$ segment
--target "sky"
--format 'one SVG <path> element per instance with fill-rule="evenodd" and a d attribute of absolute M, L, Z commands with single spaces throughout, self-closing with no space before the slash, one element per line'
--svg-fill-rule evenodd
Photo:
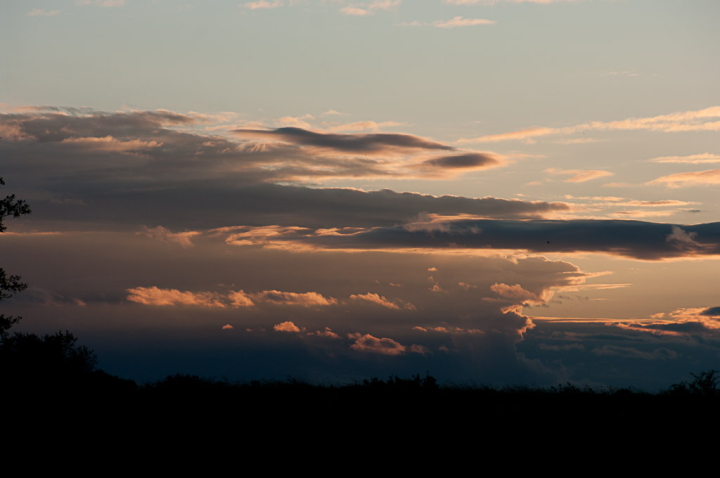
<path fill-rule="evenodd" d="M 180 372 L 233 380 L 298 378 L 316 383 L 345 383 L 366 378 L 430 373 L 442 383 L 547 386 L 562 383 L 657 390 L 720 366 L 720 89 L 720 3 L 714 0 L 201 0 L 6 0 L 0 8 L 0 172 L 6 183 L 0 191 L 28 201 L 33 214 L 4 220 L 8 230 L 0 235 L 0 267 L 29 283 L 29 289 L 2 303 L 2 314 L 23 316 L 17 331 L 48 333 L 68 329 L 97 353 L 102 370 L 144 382 Z"/>

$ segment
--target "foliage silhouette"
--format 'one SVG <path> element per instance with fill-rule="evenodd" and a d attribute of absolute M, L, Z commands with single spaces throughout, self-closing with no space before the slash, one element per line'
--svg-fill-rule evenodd
<path fill-rule="evenodd" d="M 0 314 L 0 369 L 3 373 L 1 379 L 6 384 L 23 387 L 26 391 L 30 389 L 62 386 L 77 386 L 78 380 L 84 380 L 94 372 L 97 364 L 97 358 L 91 350 L 84 346 L 76 346 L 77 338 L 68 331 L 40 336 L 28 333 L 19 333 L 9 334 L 9 329 L 20 321 L 20 317 L 6 317 Z M 29 206 L 24 200 L 17 200 L 13 194 L 0 201 L 0 233 L 6 230 L 3 220 L 8 217 L 16 218 L 32 212 Z M 0 301 L 7 299 L 27 288 L 27 284 L 23 283 L 19 275 L 7 275 L 4 269 L 0 268 Z M 5 185 L 4 181 L 0 177 L 0 184 Z"/>
<path fill-rule="evenodd" d="M 664 393 L 678 396 L 681 395 L 691 395 L 705 397 L 720 397 L 720 390 L 718 387 L 720 380 L 718 376 L 719 371 L 712 369 L 711 370 L 702 372 L 698 374 L 690 373 L 694 380 L 688 383 L 684 381 L 676 384 L 671 385 L 670 389 Z"/>
<path fill-rule="evenodd" d="M 3 222 L 3 218 L 10 217 L 17 218 L 25 214 L 30 214 L 31 210 L 28 204 L 23 200 L 16 200 L 13 194 L 0 201 L 0 232 L 3 232 L 7 229 Z M 21 277 L 17 275 L 6 275 L 4 269 L 0 268 L 0 301 L 11 297 L 16 293 L 23 291 L 27 288 L 27 284 L 20 282 Z M 0 314 L 0 341 L 4 341 L 8 334 L 9 329 L 20 321 L 21 317 L 6 317 Z M 0 176 L 0 185 L 5 185 L 4 180 Z"/>

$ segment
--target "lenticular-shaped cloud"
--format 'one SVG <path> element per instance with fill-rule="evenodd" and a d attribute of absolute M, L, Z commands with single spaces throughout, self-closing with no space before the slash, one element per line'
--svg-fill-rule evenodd
<path fill-rule="evenodd" d="M 502 164 L 497 158 L 489 154 L 477 153 L 468 153 L 460 155 L 447 156 L 425 160 L 421 165 L 428 167 L 442 169 L 481 169 L 499 166 Z"/>
<path fill-rule="evenodd" d="M 452 150 L 452 147 L 411 135 L 403 134 L 380 133 L 351 135 L 347 134 L 319 133 L 298 128 L 289 127 L 272 130 L 255 130 L 239 129 L 234 131 L 238 136 L 274 139 L 304 146 L 310 146 L 333 149 L 338 151 L 360 153 L 381 153 L 391 149 L 403 149 L 410 150 L 414 149 L 431 150 Z"/>

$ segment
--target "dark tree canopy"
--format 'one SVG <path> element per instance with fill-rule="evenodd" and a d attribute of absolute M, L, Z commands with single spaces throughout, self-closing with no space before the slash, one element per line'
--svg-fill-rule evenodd
<path fill-rule="evenodd" d="M 4 232 L 7 228 L 3 223 L 3 219 L 7 217 L 12 217 L 17 218 L 24 214 L 30 214 L 31 210 L 28 204 L 23 200 L 16 200 L 14 194 L 6 196 L 3 200 L 0 201 L 0 232 Z M 4 185 L 5 183 L 2 177 L 0 177 L 0 185 Z"/>
<path fill-rule="evenodd" d="M 4 232 L 7 229 L 3 222 L 3 218 L 10 217 L 18 218 L 22 215 L 32 213 L 29 205 L 23 200 L 16 200 L 13 194 L 0 201 L 0 232 Z M 7 275 L 4 270 L 0 267 L 0 301 L 11 297 L 16 293 L 20 292 L 27 288 L 27 284 L 21 282 L 19 275 Z M 6 317 L 0 313 L 0 340 L 4 341 L 7 337 L 8 330 L 15 324 L 19 322 L 20 317 Z M 0 185 L 5 185 L 4 181 L 0 176 Z"/>

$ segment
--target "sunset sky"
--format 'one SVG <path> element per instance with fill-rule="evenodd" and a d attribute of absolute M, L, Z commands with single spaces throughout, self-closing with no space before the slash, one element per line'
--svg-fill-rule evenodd
<path fill-rule="evenodd" d="M 441 382 L 548 385 L 560 383 L 661 388 L 720 365 L 720 4 L 717 0 L 151 0 L 4 0 L 0 6 L 0 129 L 0 195 L 14 194 L 30 203 L 32 215 L 5 219 L 8 230 L 0 235 L 0 267 L 29 283 L 29 289 L 0 304 L 3 314 L 24 316 L 15 330 L 42 333 L 68 329 L 98 354 L 101 369 L 143 382 L 179 372 L 232 380 L 297 378 L 321 383 L 429 372 Z"/>

